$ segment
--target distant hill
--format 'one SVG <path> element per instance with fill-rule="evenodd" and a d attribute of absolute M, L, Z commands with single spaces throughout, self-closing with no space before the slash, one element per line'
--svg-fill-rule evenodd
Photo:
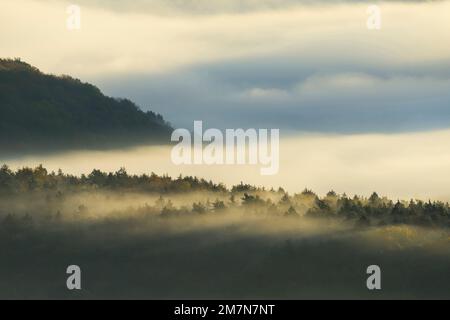
<path fill-rule="evenodd" d="M 150 111 L 144 112 L 130 100 L 107 97 L 95 86 L 67 76 L 55 76 L 42 73 L 36 68 L 18 59 L 0 59 L 0 155 L 12 152 L 21 152 L 84 148 L 91 149 L 119 147 L 150 143 L 169 143 L 171 127 L 161 116 Z"/>

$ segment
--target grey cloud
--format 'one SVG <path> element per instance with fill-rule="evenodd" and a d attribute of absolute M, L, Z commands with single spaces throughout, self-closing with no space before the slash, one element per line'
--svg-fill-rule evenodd
<path fill-rule="evenodd" d="M 446 62 L 433 65 L 406 66 L 393 68 L 379 65 L 355 64 L 324 65 L 313 61 L 300 61 L 292 57 L 273 57 L 262 59 L 241 60 L 215 65 L 205 65 L 157 76 L 131 76 L 122 78 L 95 81 L 109 95 L 128 97 L 134 100 L 145 109 L 151 109 L 161 113 L 176 126 L 191 128 L 193 120 L 204 120 L 208 127 L 226 128 L 245 127 L 265 127 L 299 131 L 348 133 L 367 132 L 391 132 L 424 130 L 450 127 L 450 63 Z"/>

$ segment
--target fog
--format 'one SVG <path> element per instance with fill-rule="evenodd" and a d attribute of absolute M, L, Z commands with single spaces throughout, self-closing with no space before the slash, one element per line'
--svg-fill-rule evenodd
<path fill-rule="evenodd" d="M 282 133 L 280 144 L 280 169 L 277 175 L 267 176 L 260 175 L 260 165 L 173 165 L 170 157 L 171 147 L 142 147 L 131 149 L 99 152 L 91 151 L 12 158 L 0 157 L 1 162 L 9 164 L 13 169 L 28 166 L 32 167 L 42 164 L 48 169 L 56 171 L 61 168 L 64 172 L 80 175 L 89 173 L 95 168 L 107 171 L 116 171 L 121 167 L 125 167 L 129 173 L 147 173 L 168 174 L 174 177 L 181 175 L 193 175 L 231 186 L 242 182 L 260 186 L 279 188 L 280 186 L 292 193 L 301 191 L 306 187 L 322 195 L 333 189 L 339 193 L 355 194 L 367 196 L 374 191 L 394 199 L 405 199 L 416 198 L 425 200 L 432 199 L 448 201 L 450 197 L 447 178 L 450 174 L 450 145 L 450 130 L 428 132 L 395 134 L 326 135 L 298 134 L 290 136 Z"/>
<path fill-rule="evenodd" d="M 43 192 L 33 193 L 0 199 L 0 247 L 2 254 L 0 269 L 0 298 L 79 299 L 121 298 L 186 299 L 225 298 L 229 299 L 284 298 L 290 299 L 307 298 L 448 298 L 448 279 L 450 267 L 450 255 L 448 251 L 449 230 L 439 228 L 423 228 L 403 225 L 363 228 L 357 228 L 351 223 L 329 219 L 315 219 L 302 216 L 295 218 L 279 216 L 271 213 L 261 214 L 239 207 L 202 214 L 194 214 L 188 206 L 193 200 L 204 201 L 215 198 L 207 194 L 164 195 L 166 205 L 169 198 L 182 211 L 182 215 L 161 215 L 157 195 L 116 192 L 91 191 L 87 192 L 63 192 L 63 197 Z M 379 265 L 383 271 L 383 290 L 375 294 L 366 289 L 366 267 L 373 264 Z M 82 268 L 82 291 L 70 292 L 65 288 L 66 268 L 73 263 Z"/>
<path fill-rule="evenodd" d="M 14 169 L 41 164 L 48 169 L 77 175 L 88 174 L 95 168 L 114 172 L 124 166 L 129 173 L 151 173 L 177 175 L 193 175 L 226 183 L 228 187 L 242 182 L 268 187 L 250 192 L 261 197 L 255 204 L 243 205 L 243 192 L 208 191 L 198 192 L 170 192 L 164 191 L 138 192 L 122 187 L 111 189 L 87 183 L 49 187 L 42 181 L 35 191 L 17 192 L 0 196 L 0 284 L 0 298 L 129 299 L 133 298 L 174 299 L 217 299 L 384 298 L 449 298 L 450 255 L 448 248 L 450 236 L 446 214 L 433 213 L 428 218 L 436 222 L 426 225 L 396 223 L 391 209 L 386 209 L 383 218 L 372 215 L 370 224 L 360 228 L 357 217 L 316 218 L 305 215 L 315 196 L 294 196 L 306 187 L 323 195 L 333 188 L 337 193 L 357 194 L 367 196 L 372 192 L 395 198 L 447 199 L 450 148 L 445 147 L 450 137 L 450 130 L 409 134 L 373 135 L 284 135 L 280 147 L 280 172 L 273 176 L 260 176 L 260 165 L 194 166 L 174 166 L 170 160 L 171 147 L 152 146 L 110 151 L 84 151 L 0 159 Z M 73 264 L 80 265 L 83 277 L 83 291 L 73 292 L 66 290 L 66 267 Z M 380 265 L 383 274 L 382 291 L 375 293 L 366 289 L 366 268 L 372 264 Z M 290 204 L 281 202 L 284 192 L 276 191 L 280 185 L 290 193 L 297 215 L 287 216 Z M 217 200 L 225 203 L 223 210 L 195 210 L 195 202 L 211 207 Z M 233 193 L 236 203 L 229 199 Z M 274 185 L 275 191 L 268 191 Z"/>

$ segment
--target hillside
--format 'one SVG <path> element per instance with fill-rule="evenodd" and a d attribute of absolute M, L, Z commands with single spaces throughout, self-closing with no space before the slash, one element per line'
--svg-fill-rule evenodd
<path fill-rule="evenodd" d="M 67 76 L 57 76 L 45 74 L 34 67 L 17 59 L 0 59 L 0 140 L 1 154 L 12 152 L 23 152 L 43 150 L 74 149 L 84 148 L 92 149 L 134 145 L 146 143 L 163 143 L 168 142 L 171 130 L 170 126 L 161 116 L 150 111 L 144 112 L 130 100 L 107 97 L 95 86 Z"/>

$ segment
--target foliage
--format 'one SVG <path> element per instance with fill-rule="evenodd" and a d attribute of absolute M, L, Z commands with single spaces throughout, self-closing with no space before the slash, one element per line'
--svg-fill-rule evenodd
<path fill-rule="evenodd" d="M 161 116 L 150 111 L 144 112 L 130 100 L 113 98 L 103 95 L 97 87 L 68 76 L 57 76 L 45 74 L 19 59 L 0 59 L 0 146 L 3 152 L 9 151 L 18 152 L 26 150 L 56 149 L 80 147 L 85 148 L 105 148 L 123 145 L 132 145 L 147 142 L 168 142 L 171 130 L 170 126 Z"/>
<path fill-rule="evenodd" d="M 368 198 L 355 196 L 351 198 L 346 195 L 339 195 L 332 191 L 322 198 L 308 190 L 292 195 L 273 190 L 267 190 L 247 185 L 244 189 L 242 183 L 229 189 L 224 185 L 190 176 L 180 176 L 174 179 L 166 175 L 160 176 L 154 173 L 138 175 L 129 175 L 124 167 L 115 172 L 108 173 L 95 169 L 88 175 L 77 176 L 65 174 L 60 170 L 56 173 L 39 166 L 35 168 L 22 168 L 14 171 L 5 165 L 0 168 L 0 199 L 26 194 L 43 192 L 50 199 L 58 200 L 69 194 L 81 192 L 112 191 L 123 193 L 147 193 L 160 195 L 154 206 L 146 209 L 166 216 L 193 213 L 200 214 L 219 213 L 229 208 L 234 210 L 256 214 L 295 218 L 304 216 L 310 218 L 335 219 L 353 223 L 357 227 L 364 227 L 402 224 L 446 227 L 450 227 L 450 207 L 448 203 L 416 200 L 394 202 L 375 193 Z M 195 192 L 206 195 L 217 194 L 212 201 L 194 201 L 190 207 L 176 207 L 171 201 L 164 198 L 179 193 L 191 194 Z M 87 211 L 85 207 L 78 207 L 77 212 Z"/>

